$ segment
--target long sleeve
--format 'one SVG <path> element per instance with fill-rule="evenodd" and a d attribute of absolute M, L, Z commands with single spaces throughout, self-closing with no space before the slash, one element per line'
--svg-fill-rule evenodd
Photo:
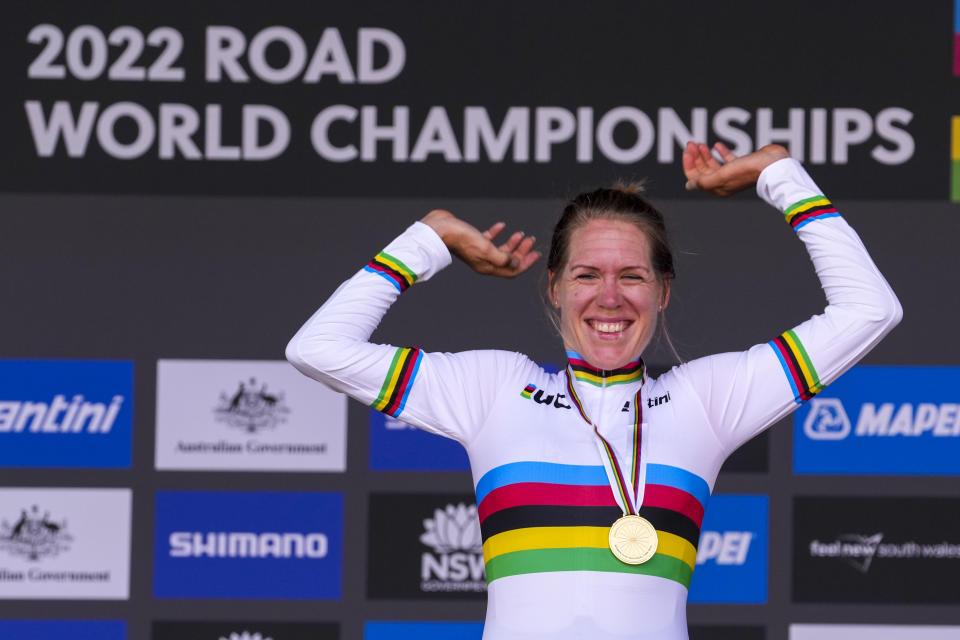
<path fill-rule="evenodd" d="M 858 236 L 844 220 L 797 161 L 785 158 L 764 169 L 757 186 L 758 194 L 767 202 L 781 211 L 807 248 L 828 303 L 824 311 L 766 343 L 757 345 L 744 352 L 720 354 L 693 361 L 678 368 L 677 372 L 698 395 L 717 436 L 729 453 L 762 430 L 791 412 L 856 363 L 901 320 L 902 310 L 895 295 L 872 261 Z"/>
<path fill-rule="evenodd" d="M 467 443 L 480 426 L 506 372 L 517 369 L 518 354 L 496 351 L 468 351 L 455 354 L 427 353 L 415 347 L 401 347 L 369 343 L 370 337 L 393 302 L 411 285 L 427 280 L 451 262 L 450 254 L 440 238 L 429 226 L 417 221 L 351 278 L 341 285 L 289 342 L 285 356 L 301 372 L 376 409 L 396 417 L 411 425 Z"/>

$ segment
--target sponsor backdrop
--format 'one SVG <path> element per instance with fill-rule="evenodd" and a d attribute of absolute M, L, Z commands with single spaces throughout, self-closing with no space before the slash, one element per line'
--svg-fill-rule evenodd
<path fill-rule="evenodd" d="M 500 220 L 545 240 L 564 200 L 589 187 L 646 177 L 649 196 L 664 210 L 676 245 L 678 274 L 666 316 L 670 341 L 685 359 L 764 342 L 822 309 L 824 299 L 802 248 L 780 216 L 747 193 L 722 201 L 684 192 L 679 153 L 686 139 L 722 140 L 739 153 L 773 141 L 790 147 L 857 230 L 904 303 L 905 320 L 861 365 L 728 460 L 706 512 L 688 610 L 692 639 L 954 637 L 959 633 L 960 505 L 960 348 L 952 338 L 960 308 L 955 291 L 960 265 L 960 13 L 954 0 L 931 0 L 918 7 L 891 1 L 701 3 L 693 13 L 679 3 L 423 2 L 413 11 L 402 3 L 137 2 L 12 3 L 0 19 L 0 134 L 0 519 L 0 638 L 271 640 L 480 636 L 486 590 L 472 484 L 462 446 L 404 426 L 307 380 L 282 361 L 285 342 L 332 291 L 412 221 L 441 206 L 481 226 Z M 508 282 L 481 278 L 459 264 L 404 295 L 373 339 L 441 351 L 496 347 L 524 352 L 539 362 L 562 363 L 565 355 L 542 310 L 543 269 Z M 646 355 L 652 372 L 663 371 L 677 361 L 663 336 Z M 903 46 L 904 24 L 923 46 Z"/>

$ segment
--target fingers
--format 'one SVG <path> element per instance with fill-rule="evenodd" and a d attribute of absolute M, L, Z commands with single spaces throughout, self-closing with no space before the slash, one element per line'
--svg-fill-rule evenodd
<path fill-rule="evenodd" d="M 719 141 L 714 144 L 714 148 L 725 162 L 731 162 L 737 159 L 737 156 L 725 145 Z"/>
<path fill-rule="evenodd" d="M 483 237 L 489 240 L 491 240 L 497 236 L 506 226 L 506 223 L 502 222 L 496 222 L 488 229 L 482 233 Z"/>

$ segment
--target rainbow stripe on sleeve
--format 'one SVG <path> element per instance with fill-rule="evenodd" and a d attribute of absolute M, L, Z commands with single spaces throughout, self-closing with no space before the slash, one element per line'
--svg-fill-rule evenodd
<path fill-rule="evenodd" d="M 799 404 L 810 399 L 825 387 L 820 381 L 817 373 L 802 343 L 793 330 L 788 330 L 767 344 L 772 347 L 778 358 L 794 393 L 795 402 Z"/>
<path fill-rule="evenodd" d="M 417 348 L 398 348 L 378 396 L 371 406 L 375 409 L 395 417 L 399 416 L 403 410 L 417 374 L 422 358 L 422 352 Z"/>
<path fill-rule="evenodd" d="M 363 270 L 379 275 L 388 281 L 402 293 L 418 279 L 417 275 L 401 261 L 385 252 L 381 252 L 363 268 Z"/>
<path fill-rule="evenodd" d="M 787 222 L 797 231 L 811 222 L 817 220 L 841 216 L 827 198 L 821 195 L 802 200 L 788 207 L 784 213 Z"/>
<path fill-rule="evenodd" d="M 688 589 L 695 565 L 696 553 L 705 506 L 709 498 L 709 486 L 702 478 L 681 468 L 657 464 L 647 464 L 644 500 L 638 514 L 654 524 L 659 540 L 657 554 L 643 565 L 628 565 L 618 560 L 608 548 L 609 526 L 623 514 L 614 498 L 603 466 L 585 466 L 538 462 L 517 462 L 493 468 L 481 478 L 476 488 L 487 580 L 491 582 L 507 576 L 558 571 L 599 571 L 648 575 L 676 581 Z"/>

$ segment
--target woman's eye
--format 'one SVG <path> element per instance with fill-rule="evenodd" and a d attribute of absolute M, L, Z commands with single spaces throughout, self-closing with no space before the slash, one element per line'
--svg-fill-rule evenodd
<path fill-rule="evenodd" d="M 643 276 L 635 274 L 626 274 L 622 277 L 625 279 L 635 281 L 644 281 L 645 279 Z"/>
<path fill-rule="evenodd" d="M 576 276 L 577 279 L 581 280 L 585 280 L 594 279 L 597 277 L 596 274 L 588 273 L 584 273 Z"/>

